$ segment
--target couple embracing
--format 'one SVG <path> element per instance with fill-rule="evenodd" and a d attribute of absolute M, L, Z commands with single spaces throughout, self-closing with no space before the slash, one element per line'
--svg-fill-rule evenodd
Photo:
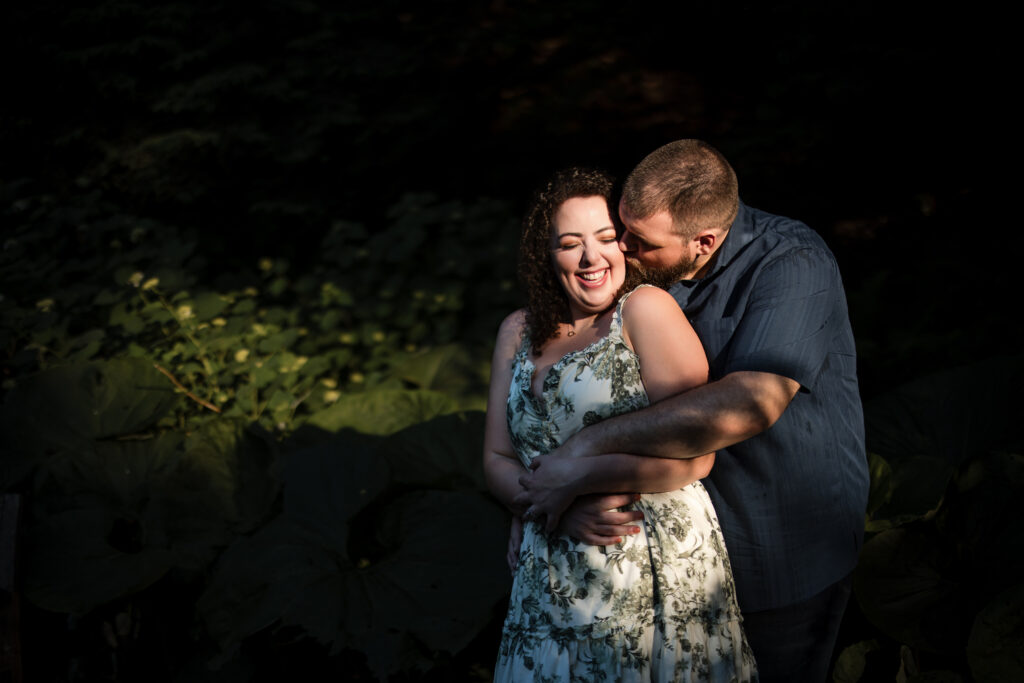
<path fill-rule="evenodd" d="M 819 236 L 801 223 L 747 207 L 739 200 L 736 174 L 721 153 L 700 140 L 681 140 L 661 147 L 638 164 L 615 195 L 610 176 L 581 168 L 560 172 L 538 192 L 524 222 L 518 271 L 529 303 L 502 322 L 495 347 L 484 444 L 484 467 L 491 491 L 514 512 L 508 555 L 514 581 L 495 673 L 496 681 L 823 681 L 827 673 L 862 537 L 868 482 L 854 346 L 840 274 L 833 256 Z"/>

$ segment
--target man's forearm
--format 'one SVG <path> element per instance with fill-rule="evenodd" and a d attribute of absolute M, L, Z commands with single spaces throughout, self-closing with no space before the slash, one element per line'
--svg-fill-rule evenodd
<path fill-rule="evenodd" d="M 581 460 L 572 460 L 586 469 L 579 483 L 577 495 L 593 493 L 656 493 L 676 490 L 705 477 L 709 474 L 714 461 L 714 454 L 685 459 L 673 459 L 616 453 L 591 456 Z"/>
<path fill-rule="evenodd" d="M 668 398 L 645 409 L 604 420 L 579 432 L 559 449 L 564 455 L 579 456 L 608 453 L 625 453 L 666 458 L 691 458 L 727 447 L 764 431 L 778 419 L 800 386 L 793 381 L 770 373 L 737 372 L 716 381 Z"/>

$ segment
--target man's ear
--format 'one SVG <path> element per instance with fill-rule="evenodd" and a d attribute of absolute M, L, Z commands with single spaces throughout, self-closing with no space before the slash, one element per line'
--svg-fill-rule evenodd
<path fill-rule="evenodd" d="M 700 255 L 707 255 L 713 253 L 718 242 L 718 235 L 711 231 L 706 231 L 698 234 L 694 239 L 697 244 L 697 253 Z"/>

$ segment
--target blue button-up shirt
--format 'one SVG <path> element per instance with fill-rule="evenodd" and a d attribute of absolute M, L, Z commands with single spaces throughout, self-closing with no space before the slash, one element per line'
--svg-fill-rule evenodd
<path fill-rule="evenodd" d="M 677 283 L 669 289 L 688 317 L 706 349 L 712 381 L 738 371 L 763 371 L 797 380 L 802 388 L 773 427 L 750 439 L 719 451 L 710 478 L 703 480 L 719 516 L 736 580 L 741 609 L 755 611 L 791 604 L 810 597 L 847 574 L 854 567 L 862 539 L 869 480 L 864 444 L 863 417 L 855 366 L 855 349 L 843 286 L 836 261 L 820 236 L 801 223 L 742 205 L 705 278 Z"/>

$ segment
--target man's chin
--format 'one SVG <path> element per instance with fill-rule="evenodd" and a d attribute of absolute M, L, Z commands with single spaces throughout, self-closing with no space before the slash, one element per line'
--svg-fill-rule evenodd
<path fill-rule="evenodd" d="M 627 291 L 641 284 L 649 284 L 666 289 L 680 280 L 686 272 L 685 264 L 678 264 L 674 266 L 659 268 L 645 266 L 634 258 L 627 257 L 628 265 L 626 279 Z"/>

